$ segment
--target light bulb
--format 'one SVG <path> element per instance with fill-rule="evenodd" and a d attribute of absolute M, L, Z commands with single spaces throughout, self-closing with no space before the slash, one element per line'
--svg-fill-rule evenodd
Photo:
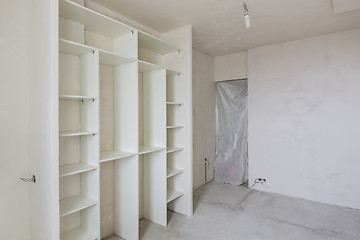
<path fill-rule="evenodd" d="M 246 28 L 250 28 L 250 19 L 248 13 L 245 13 L 244 18 L 245 18 Z"/>

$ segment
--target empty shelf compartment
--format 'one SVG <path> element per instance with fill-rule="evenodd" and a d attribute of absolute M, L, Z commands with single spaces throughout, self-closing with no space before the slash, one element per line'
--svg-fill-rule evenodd
<path fill-rule="evenodd" d="M 183 170 L 179 169 L 171 168 L 167 168 L 167 178 L 169 178 L 175 176 L 184 172 Z"/>
<path fill-rule="evenodd" d="M 185 148 L 179 147 L 167 147 L 167 153 L 171 153 L 179 151 L 181 151 Z"/>
<path fill-rule="evenodd" d="M 150 153 L 163 150 L 165 149 L 164 147 L 148 146 L 139 146 L 139 154 L 143 154 Z"/>
<path fill-rule="evenodd" d="M 184 194 L 181 192 L 179 192 L 172 189 L 167 189 L 167 203 L 168 203 L 182 196 Z"/>
<path fill-rule="evenodd" d="M 83 163 L 79 162 L 81 163 L 68 164 L 60 166 L 59 171 L 59 177 L 63 177 L 81 173 L 89 171 L 94 170 L 98 167 L 97 166 L 85 163 Z"/>
<path fill-rule="evenodd" d="M 94 240 L 98 239 L 98 236 L 95 234 L 83 228 L 80 227 L 64 233 L 60 235 L 60 240 Z"/>
<path fill-rule="evenodd" d="M 136 153 L 120 151 L 105 151 L 100 153 L 100 162 L 105 162 L 114 160 L 121 159 L 129 157 L 135 156 L 138 154 Z"/>
<path fill-rule="evenodd" d="M 80 195 L 79 195 L 72 197 L 61 200 L 60 201 L 60 217 L 63 217 L 68 215 L 82 210 L 95 205 L 98 203 L 96 200 Z"/>

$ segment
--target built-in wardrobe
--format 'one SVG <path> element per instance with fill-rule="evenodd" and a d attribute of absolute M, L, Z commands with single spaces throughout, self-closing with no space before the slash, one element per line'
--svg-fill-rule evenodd
<path fill-rule="evenodd" d="M 114 234 L 128 240 L 139 239 L 139 219 L 144 218 L 159 224 L 167 226 L 167 209 L 191 216 L 193 211 L 192 187 L 192 100 L 191 96 L 192 48 L 192 38 L 190 26 L 164 33 L 156 37 L 101 14 L 82 5 L 68 0 L 60 0 L 59 5 L 59 195 L 60 240 L 94 240 Z"/>

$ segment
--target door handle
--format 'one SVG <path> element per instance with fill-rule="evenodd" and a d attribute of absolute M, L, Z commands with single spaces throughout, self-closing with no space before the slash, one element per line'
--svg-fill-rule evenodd
<path fill-rule="evenodd" d="M 21 180 L 25 182 L 36 183 L 36 176 L 34 175 L 33 174 L 32 178 L 26 178 L 20 177 Z"/>

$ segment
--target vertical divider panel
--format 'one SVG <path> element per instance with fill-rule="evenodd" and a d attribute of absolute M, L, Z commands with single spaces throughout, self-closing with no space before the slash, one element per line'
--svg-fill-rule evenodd
<path fill-rule="evenodd" d="M 138 58 L 138 32 L 134 30 L 128 34 L 122 36 L 118 38 L 114 39 L 114 52 L 121 55 L 136 59 Z"/>
<path fill-rule="evenodd" d="M 99 164 L 99 84 L 99 55 L 98 50 L 90 53 L 80 56 L 80 84 L 81 94 L 94 96 L 94 100 L 88 100 L 81 103 L 81 129 L 92 130 L 97 131 L 97 134 L 81 137 L 81 161 L 98 166 Z M 99 169 L 97 169 L 81 175 L 81 194 L 99 202 L 100 195 L 99 190 Z M 96 234 L 100 237 L 100 211 L 99 204 L 98 204 L 81 212 L 81 226 Z"/>
<path fill-rule="evenodd" d="M 148 145 L 162 147 L 166 148 L 166 71 L 165 69 L 143 72 L 143 137 L 144 145 Z M 166 226 L 167 224 L 167 192 L 166 169 L 166 149 L 164 150 L 144 155 L 143 162 L 143 187 L 144 191 L 143 195 L 144 199 L 144 217 L 156 223 Z"/>
<path fill-rule="evenodd" d="M 138 67 L 137 62 L 114 66 L 114 113 L 115 119 L 114 123 L 115 127 L 115 149 L 121 151 L 138 152 L 138 101 Z M 139 157 L 137 155 L 132 157 L 118 160 L 115 161 L 115 216 L 114 229 L 116 234 L 126 239 L 138 239 L 139 235 Z"/>

